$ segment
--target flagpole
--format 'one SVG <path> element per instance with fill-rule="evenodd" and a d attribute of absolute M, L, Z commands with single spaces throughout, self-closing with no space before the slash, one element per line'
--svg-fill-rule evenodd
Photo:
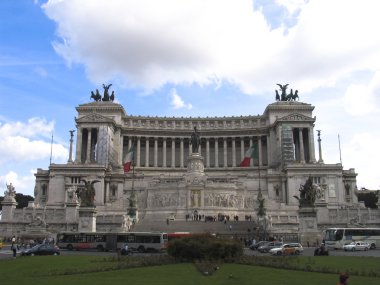
<path fill-rule="evenodd" d="M 339 148 L 340 160 L 341 166 L 342 164 L 342 160 L 341 151 L 340 136 L 338 133 L 338 138 Z"/>
<path fill-rule="evenodd" d="M 53 134 L 52 132 L 51 142 L 51 146 L 50 157 L 50 161 L 49 166 L 51 166 L 52 157 L 53 145 Z"/>
<path fill-rule="evenodd" d="M 258 189 L 259 191 L 258 196 L 261 200 L 262 196 L 261 189 L 261 178 L 260 167 L 260 163 L 258 160 L 258 173 L 259 185 L 259 189 Z"/>

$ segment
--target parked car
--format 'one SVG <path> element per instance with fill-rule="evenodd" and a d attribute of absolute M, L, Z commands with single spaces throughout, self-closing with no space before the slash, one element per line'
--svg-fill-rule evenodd
<path fill-rule="evenodd" d="M 21 256 L 25 256 L 44 255 L 60 255 L 60 250 L 58 246 L 49 244 L 39 244 L 31 248 L 21 252 Z"/>
<path fill-rule="evenodd" d="M 314 256 L 328 256 L 329 254 L 328 250 L 326 248 L 324 243 L 322 243 L 319 247 L 314 250 Z"/>
<path fill-rule="evenodd" d="M 352 242 L 349 244 L 344 245 L 343 248 L 346 251 L 351 251 L 362 250 L 366 251 L 370 249 L 370 244 L 366 242 L 356 241 L 358 242 Z"/>
<path fill-rule="evenodd" d="M 265 244 L 259 247 L 258 246 L 258 251 L 262 253 L 266 253 L 270 251 L 270 249 L 275 248 L 281 247 L 284 244 L 281 242 L 269 242 Z"/>
<path fill-rule="evenodd" d="M 259 247 L 269 242 L 267 241 L 260 241 L 256 243 L 251 245 L 249 248 L 252 250 L 257 250 L 258 248 Z"/>
<path fill-rule="evenodd" d="M 269 253 L 273 255 L 298 255 L 303 252 L 303 248 L 301 244 L 299 243 L 286 243 L 288 244 L 284 244 L 280 247 L 270 249 Z"/>

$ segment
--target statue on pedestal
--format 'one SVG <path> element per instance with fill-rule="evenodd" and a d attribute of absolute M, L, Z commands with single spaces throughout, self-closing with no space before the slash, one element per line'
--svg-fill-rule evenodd
<path fill-rule="evenodd" d="M 191 140 L 189 141 L 191 141 L 192 149 L 192 153 L 197 153 L 199 152 L 200 138 L 199 132 L 198 132 L 196 127 L 194 127 L 194 130 L 191 136 Z"/>
<path fill-rule="evenodd" d="M 84 188 L 78 188 L 78 190 L 76 192 L 77 195 L 80 199 L 80 206 L 83 207 L 95 207 L 94 203 L 95 199 L 95 189 L 93 185 L 98 182 L 100 182 L 99 180 L 87 181 L 83 179 L 80 181 L 85 183 Z"/>
<path fill-rule="evenodd" d="M 317 190 L 313 182 L 311 177 L 309 177 L 305 183 L 304 185 L 301 185 L 299 190 L 300 192 L 300 196 L 292 196 L 295 198 L 299 201 L 299 206 L 302 207 L 313 207 L 317 196 Z"/>
<path fill-rule="evenodd" d="M 7 184 L 6 183 L 7 189 L 4 193 L 4 201 L 13 201 L 13 202 L 15 201 L 16 193 L 15 188 L 12 184 L 11 182 L 9 185 Z"/>

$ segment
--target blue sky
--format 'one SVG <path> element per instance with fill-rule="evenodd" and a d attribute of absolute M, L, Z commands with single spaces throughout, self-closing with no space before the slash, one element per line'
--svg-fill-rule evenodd
<path fill-rule="evenodd" d="M 6 189 L 5 183 L 14 183 L 17 192 L 33 195 L 36 168 L 48 169 L 51 150 L 51 136 L 54 136 L 52 163 L 64 163 L 68 160 L 69 130 L 74 129 L 75 106 L 90 102 L 90 90 L 102 89 L 102 83 L 111 83 L 118 102 L 123 105 L 127 113 L 132 115 L 204 117 L 208 116 L 253 115 L 262 114 L 266 106 L 274 101 L 276 83 L 290 83 L 289 88 L 298 89 L 301 101 L 315 105 L 316 129 L 322 130 L 323 160 L 327 163 L 340 163 L 338 133 L 341 139 L 342 161 L 345 169 L 355 168 L 358 173 L 358 188 L 380 189 L 380 175 L 378 170 L 380 137 L 378 121 L 380 92 L 380 40 L 377 29 L 380 25 L 379 1 L 329 0 L 306 1 L 300 0 L 159 0 L 122 1 L 118 0 L 1 0 L 0 8 L 0 192 Z"/>

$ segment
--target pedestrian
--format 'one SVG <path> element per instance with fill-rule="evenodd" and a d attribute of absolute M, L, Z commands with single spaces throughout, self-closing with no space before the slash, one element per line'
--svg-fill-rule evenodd
<path fill-rule="evenodd" d="M 17 253 L 17 247 L 15 242 L 12 242 L 11 249 L 13 253 L 13 257 L 15 260 Z"/>
<path fill-rule="evenodd" d="M 338 281 L 337 285 L 346 285 L 348 284 L 348 280 L 349 276 L 345 273 L 341 273 L 339 276 L 339 283 Z"/>

